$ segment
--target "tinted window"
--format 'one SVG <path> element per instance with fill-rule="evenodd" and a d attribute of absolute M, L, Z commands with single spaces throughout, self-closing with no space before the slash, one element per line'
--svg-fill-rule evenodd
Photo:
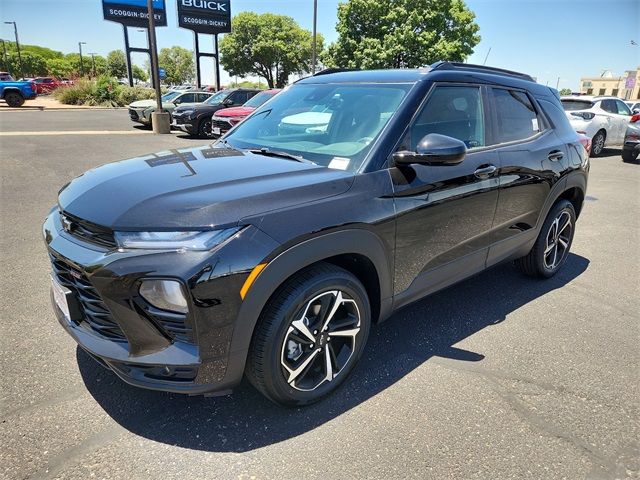
<path fill-rule="evenodd" d="M 179 103 L 193 103 L 195 100 L 195 94 L 191 93 L 188 93 L 183 95 L 178 99 Z"/>
<path fill-rule="evenodd" d="M 538 133 L 541 129 L 541 124 L 538 119 L 536 112 L 530 100 L 527 95 L 521 92 L 503 89 L 492 89 L 496 112 L 497 120 L 497 127 L 496 138 L 499 143 L 521 140 L 529 138 Z"/>
<path fill-rule="evenodd" d="M 415 151 L 418 144 L 423 137 L 429 134 L 434 133 L 445 135 L 458 139 L 464 142 L 468 148 L 485 146 L 483 113 L 480 89 L 476 87 L 438 86 L 434 89 L 410 130 L 411 142 L 410 150 Z"/>
<path fill-rule="evenodd" d="M 625 115 L 629 116 L 632 114 L 628 106 L 623 102 L 619 100 L 615 101 L 617 108 L 617 113 L 621 115 Z"/>
<path fill-rule="evenodd" d="M 233 104 L 241 105 L 247 101 L 247 93 L 238 91 L 231 94 L 229 98 L 232 100 Z"/>
<path fill-rule="evenodd" d="M 609 113 L 613 113 L 617 114 L 618 110 L 616 105 L 615 100 L 607 99 L 601 101 L 601 109 Z"/>
<path fill-rule="evenodd" d="M 196 101 L 199 102 L 203 102 L 211 96 L 210 94 L 204 93 L 199 93 L 198 95 L 197 93 L 197 97 Z"/>
<path fill-rule="evenodd" d="M 585 110 L 590 109 L 593 105 L 593 103 L 589 101 L 583 100 L 563 99 L 561 102 L 563 107 L 565 111 L 570 111 Z"/>

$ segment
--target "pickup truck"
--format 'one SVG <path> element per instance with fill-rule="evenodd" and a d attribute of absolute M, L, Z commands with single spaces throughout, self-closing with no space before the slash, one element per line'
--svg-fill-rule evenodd
<path fill-rule="evenodd" d="M 14 81 L 12 77 L 9 76 L 7 80 L 4 80 L 7 76 L 2 76 L 4 81 L 0 81 L 0 99 L 5 100 L 10 107 L 19 107 L 23 105 L 26 100 L 30 100 L 36 98 L 37 94 L 36 86 L 33 82 L 25 81 Z"/>

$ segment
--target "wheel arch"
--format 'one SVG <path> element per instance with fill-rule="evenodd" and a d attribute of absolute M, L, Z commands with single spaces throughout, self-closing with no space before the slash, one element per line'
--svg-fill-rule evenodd
<path fill-rule="evenodd" d="M 260 273 L 248 291 L 240 307 L 235 325 L 230 348 L 230 354 L 234 361 L 228 365 L 226 377 L 242 375 L 252 336 L 260 314 L 270 298 L 284 282 L 294 274 L 319 262 L 327 262 L 341 267 L 355 275 L 363 284 L 370 298 L 373 321 L 386 318 L 391 312 L 391 301 L 393 289 L 393 269 L 392 256 L 388 255 L 388 249 L 380 238 L 371 231 L 363 229 L 350 229 L 321 235 L 301 242 L 276 255 Z"/>
<path fill-rule="evenodd" d="M 13 87 L 7 87 L 3 89 L 2 93 L 1 98 L 4 98 L 7 93 L 17 93 L 22 96 L 24 97 L 24 96 L 19 88 Z"/>

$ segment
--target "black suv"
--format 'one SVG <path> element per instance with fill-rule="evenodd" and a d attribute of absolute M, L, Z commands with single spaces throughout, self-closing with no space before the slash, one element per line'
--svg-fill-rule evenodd
<path fill-rule="evenodd" d="M 556 91 L 536 83 L 526 75 L 485 67 L 443 62 L 418 70 L 332 72 L 303 79 L 285 90 L 213 145 L 164 152 L 98 167 L 75 179 L 60 191 L 58 204 L 45 219 L 44 234 L 53 268 L 52 299 L 59 322 L 83 349 L 131 385 L 186 394 L 227 393 L 246 375 L 255 387 L 276 403 L 291 405 L 312 403 L 335 389 L 347 377 L 362 354 L 371 327 L 405 305 L 499 263 L 512 260 L 526 275 L 552 277 L 567 259 L 587 186 L 588 155 L 567 120 Z"/>
<path fill-rule="evenodd" d="M 226 108 L 241 106 L 258 93 L 262 91 L 258 89 L 248 89 L 241 88 L 235 89 L 223 90 L 215 94 L 204 102 L 196 105 L 180 106 L 173 110 L 171 128 L 182 130 L 192 136 L 207 137 L 212 137 L 212 115 L 219 110 Z"/>

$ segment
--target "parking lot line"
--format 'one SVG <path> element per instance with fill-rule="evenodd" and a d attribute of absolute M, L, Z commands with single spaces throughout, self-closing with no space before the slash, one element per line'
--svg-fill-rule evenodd
<path fill-rule="evenodd" d="M 0 136 L 46 136 L 69 135 L 139 135 L 152 134 L 152 131 L 131 130 L 121 131 L 110 131 L 106 130 L 102 131 L 86 131 L 83 130 L 79 131 L 35 131 L 13 132 L 0 132 Z"/>

